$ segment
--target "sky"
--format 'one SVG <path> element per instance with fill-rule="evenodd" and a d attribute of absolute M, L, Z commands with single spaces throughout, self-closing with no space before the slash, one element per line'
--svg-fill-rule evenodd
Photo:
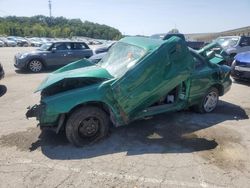
<path fill-rule="evenodd" d="M 95 23 L 104 24 L 117 28 L 125 35 L 134 35 L 138 34 L 143 35 L 150 35 L 158 33 L 165 33 L 174 28 L 176 28 L 182 33 L 197 33 L 218 32 L 246 26 L 250 26 L 250 0 L 166 0 L 85 0 L 52 0 L 52 16 L 62 16 L 68 18 L 79 18 L 83 21 L 87 20 Z M 0 0 L 0 17 L 12 15 L 19 16 L 25 16 L 44 15 L 49 16 L 48 0 Z"/>

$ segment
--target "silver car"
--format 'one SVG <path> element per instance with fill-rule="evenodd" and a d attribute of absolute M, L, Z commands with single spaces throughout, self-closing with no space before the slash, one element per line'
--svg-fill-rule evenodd
<path fill-rule="evenodd" d="M 243 52 L 250 51 L 250 36 L 223 36 L 225 37 L 220 37 L 216 39 L 216 40 L 225 50 L 232 58 L 237 54 Z"/>

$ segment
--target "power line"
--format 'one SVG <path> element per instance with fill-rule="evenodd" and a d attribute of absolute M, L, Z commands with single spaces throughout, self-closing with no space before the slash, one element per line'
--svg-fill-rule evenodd
<path fill-rule="evenodd" d="M 51 18 L 52 16 L 52 7 L 51 0 L 48 1 L 49 5 L 49 14 Z"/>

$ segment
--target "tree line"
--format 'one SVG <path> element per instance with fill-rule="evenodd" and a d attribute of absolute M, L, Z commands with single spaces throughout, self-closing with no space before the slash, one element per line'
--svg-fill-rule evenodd
<path fill-rule="evenodd" d="M 82 22 L 80 19 L 67 19 L 63 17 L 48 17 L 41 15 L 30 17 L 15 17 L 17 16 L 0 17 L 0 35 L 31 37 L 64 37 L 81 36 L 99 39 L 112 40 L 116 40 L 121 39 L 122 35 L 120 31 L 112 27 L 91 22 L 87 21 Z"/>

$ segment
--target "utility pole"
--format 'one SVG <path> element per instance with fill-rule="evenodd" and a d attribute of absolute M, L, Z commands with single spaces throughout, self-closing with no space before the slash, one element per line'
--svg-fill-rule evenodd
<path fill-rule="evenodd" d="M 50 17 L 52 17 L 51 8 L 52 8 L 51 4 L 51 0 L 48 1 L 49 5 L 49 13 Z"/>

